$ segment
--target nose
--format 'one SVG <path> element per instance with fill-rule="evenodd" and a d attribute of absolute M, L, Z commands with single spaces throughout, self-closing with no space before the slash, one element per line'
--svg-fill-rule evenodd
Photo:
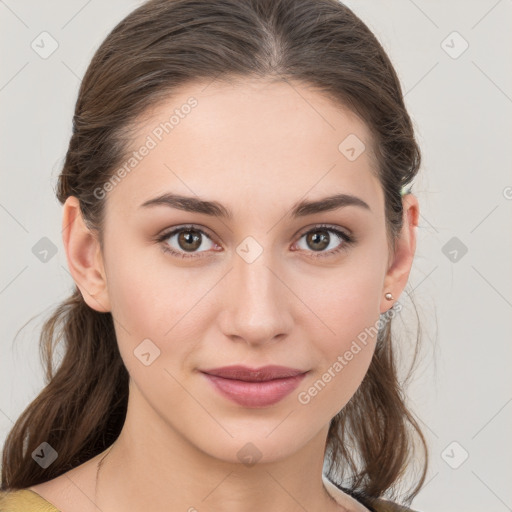
<path fill-rule="evenodd" d="M 223 309 L 221 327 L 225 335 L 236 341 L 245 342 L 251 345 L 259 345 L 273 343 L 286 337 L 291 331 L 293 323 L 292 305 L 290 301 L 293 296 L 286 285 L 279 269 L 271 257 L 270 251 L 263 251 L 254 261 L 246 260 L 242 257 L 235 255 L 233 266 L 227 277 L 224 300 L 225 308 Z"/>

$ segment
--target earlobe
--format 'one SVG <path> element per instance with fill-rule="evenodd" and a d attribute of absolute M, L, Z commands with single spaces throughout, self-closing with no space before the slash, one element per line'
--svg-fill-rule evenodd
<path fill-rule="evenodd" d="M 99 312 L 110 312 L 110 305 L 102 256 L 99 241 L 95 232 L 91 231 L 85 224 L 80 208 L 79 200 L 74 196 L 69 196 L 63 206 L 62 234 L 69 270 L 86 303 L 93 309 Z"/>
<path fill-rule="evenodd" d="M 412 266 L 416 247 L 416 234 L 419 216 L 419 204 L 417 199 L 413 194 L 408 194 L 403 197 L 403 223 L 400 236 L 396 242 L 394 258 L 387 271 L 384 282 L 381 305 L 381 313 L 386 312 L 393 303 L 385 298 L 385 293 L 392 293 L 395 300 L 399 298 L 407 283 Z"/>

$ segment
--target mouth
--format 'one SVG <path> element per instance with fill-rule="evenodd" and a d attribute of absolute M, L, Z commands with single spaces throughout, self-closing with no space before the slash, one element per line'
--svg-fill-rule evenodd
<path fill-rule="evenodd" d="M 259 368 L 251 368 L 239 365 L 232 365 L 234 366 L 229 366 L 204 370 L 201 372 L 211 375 L 228 379 L 250 382 L 259 382 L 285 378 L 294 377 L 306 373 L 306 371 L 288 367 L 274 365 L 270 365 Z"/>
<path fill-rule="evenodd" d="M 259 408 L 274 405 L 292 392 L 300 383 L 309 371 L 273 365 L 255 369 L 241 366 L 224 367 L 201 371 L 216 391 L 226 398 L 242 406 Z"/>

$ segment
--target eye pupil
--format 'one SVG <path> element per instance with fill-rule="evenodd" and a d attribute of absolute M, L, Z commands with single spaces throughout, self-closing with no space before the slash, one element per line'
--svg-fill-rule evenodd
<path fill-rule="evenodd" d="M 329 245 L 329 238 L 330 238 L 327 231 L 325 230 L 317 230 L 317 231 L 310 233 L 307 238 L 308 238 L 308 244 L 311 240 L 314 244 L 320 243 L 320 247 L 315 247 L 313 244 L 313 249 L 316 250 L 322 250 Z M 321 233 L 321 235 L 317 236 L 318 233 Z"/>
<path fill-rule="evenodd" d="M 201 239 L 200 235 L 197 231 L 193 230 L 182 230 L 178 236 L 178 242 L 181 248 L 186 251 L 193 251 L 199 248 L 201 244 Z M 188 246 L 183 246 L 182 241 L 188 244 L 194 243 L 192 247 Z"/>

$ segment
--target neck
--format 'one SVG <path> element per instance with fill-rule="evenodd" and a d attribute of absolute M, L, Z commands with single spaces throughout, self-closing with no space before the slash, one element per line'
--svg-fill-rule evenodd
<path fill-rule="evenodd" d="M 112 446 L 99 458 L 97 471 L 94 503 L 98 510 L 108 511 L 123 510 L 139 511 L 158 510 L 182 510 L 191 512 L 205 510 L 221 510 L 225 512 L 254 512 L 264 510 L 268 512 L 340 511 L 345 509 L 333 497 L 324 485 L 322 475 L 324 450 L 328 427 L 324 428 L 306 445 L 290 456 L 264 463 L 247 464 L 220 460 L 200 450 L 162 420 L 144 421 L 139 402 L 136 408 L 129 408 L 121 434 Z M 137 410 L 137 417 L 132 414 L 133 410 Z"/>

